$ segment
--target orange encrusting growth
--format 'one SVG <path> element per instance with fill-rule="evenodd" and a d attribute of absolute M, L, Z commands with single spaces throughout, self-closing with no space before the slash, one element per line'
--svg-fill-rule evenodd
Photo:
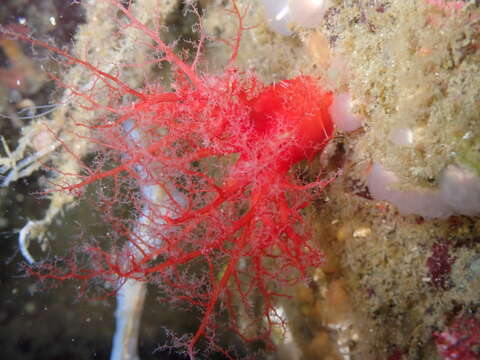
<path fill-rule="evenodd" d="M 135 18 L 119 2 L 108 0 L 129 18 L 130 25 L 141 30 L 156 43 L 157 49 L 175 69 L 172 91 L 167 91 L 157 84 L 152 84 L 144 89 L 131 89 L 114 76 L 47 44 L 31 39 L 34 44 L 44 46 L 91 71 L 92 75 L 107 85 L 114 99 L 119 99 L 118 94 L 133 95 L 138 99 L 129 105 L 109 104 L 110 115 L 94 124 L 83 124 L 91 129 L 92 139 L 99 147 L 99 167 L 87 168 L 77 183 L 57 186 L 63 191 L 76 191 L 92 183 L 112 179 L 114 186 L 109 192 L 98 194 L 98 205 L 112 225 L 112 241 L 127 240 L 128 246 L 114 247 L 108 251 L 96 246 L 85 247 L 85 252 L 90 260 L 82 265 L 73 260 L 64 260 L 65 268 L 46 264 L 30 271 L 43 278 L 89 280 L 99 278 L 111 282 L 126 279 L 152 281 L 162 287 L 171 298 L 180 299 L 200 309 L 203 314 L 197 331 L 185 346 L 190 357 L 194 357 L 195 347 L 202 337 L 215 344 L 212 329 L 220 327 L 214 320 L 216 310 L 223 309 L 228 312 L 230 321 L 226 328 L 234 331 L 247 341 L 258 338 L 268 341 L 268 336 L 275 321 L 274 299 L 285 295 L 281 289 L 304 279 L 309 269 L 323 263 L 323 253 L 310 245 L 308 228 L 303 221 L 302 210 L 309 205 L 316 191 L 321 191 L 331 180 L 320 180 L 306 184 L 298 183 L 291 166 L 302 160 L 310 160 L 321 151 L 332 137 L 333 124 L 328 112 L 333 95 L 323 90 L 316 79 L 308 76 L 300 76 L 268 86 L 261 83 L 254 74 L 240 74 L 232 65 L 221 75 L 198 74 L 194 65 L 186 64 L 153 32 Z M 161 188 L 166 195 L 159 204 L 139 189 Z M 243 29 L 243 17 L 234 1 L 232 12 L 239 18 L 239 38 L 233 42 L 233 53 L 237 54 L 240 36 Z M 262 313 L 260 318 L 251 304 L 251 298 L 257 291 L 263 296 Z M 125 219 L 115 213 L 128 202 L 136 215 L 134 219 Z M 241 306 L 249 327 L 257 332 L 249 332 L 237 323 Z M 93 93 L 78 93 L 95 108 L 98 104 Z M 190 266 L 205 266 L 205 274 L 186 273 Z M 149 222 L 135 220 L 142 216 L 147 217 Z M 106 168 L 109 163 L 117 163 L 115 167 Z"/>

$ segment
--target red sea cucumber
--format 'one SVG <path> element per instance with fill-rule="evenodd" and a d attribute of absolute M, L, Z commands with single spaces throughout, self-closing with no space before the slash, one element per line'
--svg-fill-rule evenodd
<path fill-rule="evenodd" d="M 72 90 L 95 109 L 109 112 L 92 124 L 82 124 L 90 129 L 92 141 L 98 145 L 98 167 L 85 167 L 84 172 L 74 184 L 57 184 L 58 190 L 79 193 L 90 183 L 104 183 L 112 189 L 98 195 L 97 203 L 112 226 L 111 238 L 117 246 L 107 250 L 98 246 L 83 246 L 88 261 L 81 264 L 71 259 L 62 259 L 63 265 L 46 263 L 29 271 L 45 279 L 75 279 L 86 281 L 97 279 L 117 283 L 120 278 L 154 282 L 163 288 L 171 298 L 180 299 L 200 309 L 203 315 L 197 331 L 185 346 L 192 358 L 195 346 L 202 337 L 215 344 L 212 329 L 217 327 L 214 320 L 216 310 L 223 309 L 229 313 L 230 322 L 226 327 L 248 340 L 260 338 L 267 341 L 275 320 L 274 300 L 284 295 L 282 289 L 304 279 L 309 269 L 322 264 L 323 254 L 309 243 L 310 235 L 301 212 L 330 180 L 320 180 L 307 184 L 298 183 L 291 166 L 302 160 L 310 160 L 321 151 L 332 137 L 333 124 L 328 112 L 333 96 L 321 88 L 317 79 L 304 75 L 270 85 L 263 84 L 254 74 L 238 72 L 233 65 L 244 26 L 243 16 L 233 0 L 231 10 L 239 20 L 239 33 L 233 44 L 232 60 L 222 75 L 213 75 L 198 72 L 195 66 L 200 56 L 191 64 L 185 62 L 153 31 L 140 22 L 119 2 L 111 0 L 111 4 L 129 20 L 129 25 L 140 30 L 155 43 L 155 50 L 162 54 L 161 60 L 172 65 L 174 74 L 170 91 L 157 84 L 150 84 L 143 89 L 132 89 L 112 74 L 101 71 L 93 65 L 41 41 L 29 39 L 33 44 L 46 47 L 71 62 L 87 68 L 95 78 L 109 90 L 111 100 L 108 106 L 101 106 L 94 93 Z M 137 188 L 160 187 L 165 194 L 161 203 L 155 202 Z M 134 209 L 135 217 L 126 220 L 114 212 L 126 203 Z M 250 297 L 258 291 L 263 297 L 260 317 L 253 310 Z M 186 272 L 190 266 L 204 266 L 206 272 L 198 278 Z M 245 309 L 247 331 L 237 323 L 240 307 Z M 118 99 L 127 96 L 135 99 L 122 105 Z M 148 223 L 136 221 L 141 215 L 149 218 Z M 119 239 L 126 239 L 127 246 L 118 246 Z M 146 241 L 144 233 L 156 241 Z"/>

